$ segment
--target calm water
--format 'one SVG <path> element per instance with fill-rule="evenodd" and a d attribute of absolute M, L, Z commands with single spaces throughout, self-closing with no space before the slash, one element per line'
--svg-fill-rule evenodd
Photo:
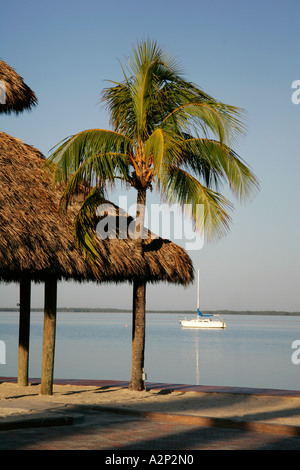
<path fill-rule="evenodd" d="M 147 314 L 145 370 L 148 381 L 154 382 L 272 388 L 300 390 L 300 365 L 294 365 L 291 358 L 294 351 L 291 346 L 293 341 L 300 340 L 300 318 L 283 316 L 252 316 L 232 315 L 224 316 L 227 326 L 226 330 L 198 330 L 181 328 L 178 314 L 155 314 Z M 131 313 L 63 313 L 59 312 L 57 322 L 55 366 L 55 378 L 64 378 L 129 380 L 131 363 Z M 0 364 L 0 376 L 17 376 L 18 350 L 18 314 L 13 312 L 0 312 L 0 340 L 4 341 L 6 348 L 6 364 Z M 40 377 L 41 367 L 43 324 L 43 314 L 35 312 L 31 315 L 30 365 L 30 377 Z"/>

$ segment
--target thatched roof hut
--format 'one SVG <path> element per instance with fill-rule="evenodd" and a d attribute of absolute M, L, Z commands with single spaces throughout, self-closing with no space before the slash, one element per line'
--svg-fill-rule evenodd
<path fill-rule="evenodd" d="M 0 113 L 9 114 L 13 112 L 17 114 L 25 110 L 31 109 L 38 101 L 36 96 L 32 90 L 25 84 L 23 80 L 12 67 L 2 60 L 0 60 L 0 95 L 2 99 L 0 99 Z"/>
<path fill-rule="evenodd" d="M 41 168 L 44 158 L 38 150 L 0 131 L 0 184 L 1 188 L 0 201 L 0 280 L 6 282 L 19 282 L 21 273 L 29 275 L 34 281 L 42 281 L 50 274 L 55 274 L 59 280 L 63 278 L 67 279 L 72 278 L 80 280 L 88 277 L 90 273 L 87 265 L 75 248 L 70 222 L 63 217 L 58 217 L 57 203 L 58 199 L 49 180 L 43 172 Z"/>
<path fill-rule="evenodd" d="M 193 269 L 191 260 L 185 251 L 174 243 L 164 239 L 151 237 L 146 241 L 144 259 L 140 257 L 135 249 L 135 241 L 130 239 L 99 240 L 97 244 L 101 268 L 96 271 L 92 269 L 82 252 L 78 249 L 73 232 L 72 216 L 68 213 L 62 214 L 59 210 L 60 191 L 55 189 L 49 175 L 42 169 L 45 159 L 38 150 L 0 131 L 0 281 L 9 282 L 19 282 L 21 273 L 28 274 L 35 282 L 44 281 L 49 275 L 53 275 L 58 279 L 73 279 L 79 281 L 119 282 L 132 281 L 138 276 L 148 282 L 164 281 L 186 285 L 193 279 Z"/>
<path fill-rule="evenodd" d="M 99 256 L 99 265 L 96 269 L 89 264 L 85 256 L 78 248 L 73 231 L 73 216 L 68 212 L 63 214 L 59 211 L 60 191 L 54 187 L 49 174 L 42 169 L 46 159 L 37 149 L 0 131 L 0 282 L 20 282 L 19 368 L 19 383 L 24 385 L 28 384 L 28 364 L 30 305 L 30 281 L 45 282 L 45 308 L 42 380 L 42 393 L 52 393 L 57 290 L 56 284 L 59 279 L 82 281 L 109 282 L 134 282 L 137 278 L 149 282 L 163 281 L 185 285 L 192 281 L 194 275 L 192 262 L 184 250 L 170 241 L 150 236 L 145 242 L 143 258 L 135 248 L 136 242 L 131 239 L 115 239 L 97 240 L 97 249 Z M 133 219 L 128 218 L 128 224 Z"/>

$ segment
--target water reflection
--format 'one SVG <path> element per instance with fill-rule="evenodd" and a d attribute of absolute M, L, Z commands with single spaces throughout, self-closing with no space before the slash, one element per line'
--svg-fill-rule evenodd
<path fill-rule="evenodd" d="M 200 377 L 199 360 L 199 342 L 197 337 L 195 335 L 195 342 L 196 360 L 196 385 L 200 385 Z"/>
<path fill-rule="evenodd" d="M 300 339 L 299 324 L 299 317 L 234 316 L 229 314 L 225 319 L 227 326 L 226 330 L 195 330 L 182 328 L 179 323 L 179 314 L 147 314 L 145 370 L 149 381 L 158 382 L 251 387 L 295 389 L 300 390 L 300 365 L 294 365 L 291 360 L 293 340 Z M 131 355 L 131 313 L 58 313 L 55 365 L 55 378 L 80 378 L 126 380 L 130 379 Z M 0 364 L 0 376 L 17 376 L 18 314 L 1 312 L 0 317 L 0 339 L 6 343 L 6 365 Z M 33 313 L 31 324 L 30 355 L 30 377 L 39 377 L 41 369 L 43 313 Z"/>

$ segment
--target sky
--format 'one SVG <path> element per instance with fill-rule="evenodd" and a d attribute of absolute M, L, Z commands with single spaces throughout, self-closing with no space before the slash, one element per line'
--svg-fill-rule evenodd
<path fill-rule="evenodd" d="M 300 279 L 299 220 L 299 123 L 300 105 L 292 102 L 292 83 L 300 78 L 299 43 L 300 0 L 204 1 L 153 0 L 149 3 L 135 0 L 109 2 L 100 0 L 0 1 L 1 14 L 0 57 L 17 71 L 38 97 L 38 106 L 18 116 L 0 116 L 1 130 L 36 147 L 48 158 L 52 147 L 67 136 L 92 128 L 109 128 L 109 116 L 99 101 L 102 89 L 108 85 L 107 80 L 122 80 L 120 62 L 125 62 L 136 42 L 150 37 L 181 63 L 186 79 L 195 83 L 216 99 L 245 109 L 247 118 L 247 134 L 234 148 L 252 169 L 260 182 L 260 192 L 252 201 L 240 205 L 224 187 L 224 193 L 234 204 L 229 233 L 215 244 L 204 243 L 200 249 L 188 251 L 196 270 L 200 271 L 200 309 L 205 310 L 253 310 L 300 311 L 299 294 Z M 97 285 L 60 282 L 58 289 L 58 307 L 91 307 L 132 309 L 132 285 Z M 193 310 L 196 306 L 196 283 L 185 288 L 161 283 L 147 286 L 147 309 Z M 0 307 L 15 307 L 20 298 L 17 284 L 1 284 L 0 289 Z M 43 285 L 32 285 L 32 307 L 43 307 Z M 118 204 L 119 193 L 113 193 L 110 199 Z M 149 202 L 160 203 L 153 194 Z"/>

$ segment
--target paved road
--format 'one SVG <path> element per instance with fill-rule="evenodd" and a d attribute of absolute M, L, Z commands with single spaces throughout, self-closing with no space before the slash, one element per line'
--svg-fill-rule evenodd
<path fill-rule="evenodd" d="M 103 411 L 97 411 L 81 409 L 77 410 L 82 419 L 70 425 L 43 427 L 13 430 L 0 430 L 0 450 L 104 450 L 103 458 L 115 451 L 126 451 L 126 456 L 139 450 L 158 451 L 237 450 L 300 450 L 300 437 L 293 437 L 218 427 L 211 427 L 148 419 L 130 414 L 122 414 Z"/>

